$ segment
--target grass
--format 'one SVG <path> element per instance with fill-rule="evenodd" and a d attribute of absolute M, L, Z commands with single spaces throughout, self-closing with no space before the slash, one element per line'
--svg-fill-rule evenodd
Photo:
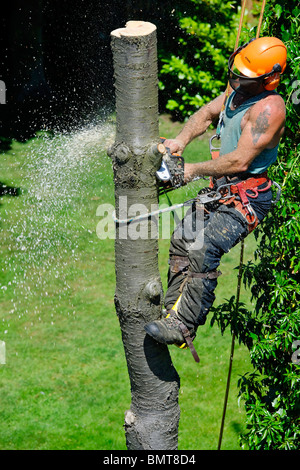
<path fill-rule="evenodd" d="M 7 363 L 0 365 L 0 420 L 1 426 L 0 449 L 93 449 L 114 450 L 126 448 L 123 426 L 124 412 L 130 405 L 130 386 L 118 322 L 113 303 L 115 284 L 113 240 L 101 240 L 96 236 L 97 207 L 104 202 L 114 204 L 111 163 L 104 150 L 114 139 L 114 123 L 108 122 L 94 124 L 71 134 L 51 135 L 43 132 L 25 143 L 13 142 L 11 148 L 0 156 L 0 182 L 23 189 L 20 197 L 5 196 L 0 199 L 1 258 L 0 281 L 0 340 L 5 341 Z M 217 327 L 211 328 L 208 321 L 197 336 L 196 347 L 201 357 L 200 367 L 194 362 L 189 352 L 171 348 L 172 358 L 181 378 L 180 400 L 181 414 L 179 437 L 179 449 L 204 450 L 216 449 L 223 405 L 231 338 L 228 333 L 222 337 Z M 238 437 L 244 425 L 244 412 L 237 402 L 237 378 L 250 368 L 248 353 L 242 346 L 236 345 L 232 379 L 222 449 L 239 449 Z M 216 305 L 235 294 L 239 253 L 239 247 L 235 247 L 221 262 L 222 275 L 217 288 Z M 207 136 L 192 143 L 185 156 L 189 162 L 208 157 L 208 140 Z M 168 240 L 159 240 L 159 263 L 163 283 L 166 288 Z M 173 203 L 195 195 L 199 182 L 170 194 Z M 172 123 L 163 115 L 160 120 L 160 133 L 169 137 L 176 134 L 181 125 Z M 245 242 L 245 259 L 250 259 L 256 243 L 251 235 Z M 249 304 L 248 294 L 243 290 L 241 300 Z"/>

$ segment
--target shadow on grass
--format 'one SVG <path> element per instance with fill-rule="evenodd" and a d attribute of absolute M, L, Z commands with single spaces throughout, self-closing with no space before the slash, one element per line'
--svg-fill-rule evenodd
<path fill-rule="evenodd" d="M 0 182 L 0 197 L 7 196 L 5 195 L 14 196 L 19 196 L 23 193 L 22 192 L 21 188 L 9 186 L 2 182 Z"/>

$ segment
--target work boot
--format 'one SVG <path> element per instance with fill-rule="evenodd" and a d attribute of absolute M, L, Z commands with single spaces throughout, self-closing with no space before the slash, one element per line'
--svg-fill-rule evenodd
<path fill-rule="evenodd" d="M 174 344 L 181 348 L 189 347 L 195 361 L 199 364 L 200 360 L 199 357 L 194 347 L 193 342 L 195 335 L 195 330 L 189 331 L 183 322 L 181 322 L 174 310 L 171 310 L 165 318 L 148 323 L 144 327 L 144 328 L 148 335 L 149 335 L 158 342 L 166 344 Z"/>
<path fill-rule="evenodd" d="M 168 312 L 166 317 L 162 319 L 153 321 L 146 324 L 144 328 L 148 335 L 149 335 L 158 342 L 166 344 L 171 344 L 182 345 L 186 341 L 183 335 L 182 327 L 186 329 L 185 325 L 181 322 L 179 318 L 173 310 Z M 189 333 L 192 334 L 192 332 Z"/>

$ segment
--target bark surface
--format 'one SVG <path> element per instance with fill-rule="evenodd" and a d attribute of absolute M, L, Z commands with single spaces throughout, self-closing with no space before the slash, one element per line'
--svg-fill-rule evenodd
<path fill-rule="evenodd" d="M 177 449 L 179 409 L 178 403 L 179 377 L 172 363 L 167 346 L 157 343 L 145 334 L 144 324 L 159 317 L 161 313 L 163 294 L 158 265 L 158 244 L 154 222 L 147 219 L 138 223 L 116 224 L 115 256 L 116 278 L 115 305 L 121 328 L 131 387 L 131 407 L 125 414 L 125 428 L 127 448 L 131 450 L 142 450 Z M 112 158 L 114 171 L 116 216 L 120 219 L 127 218 L 139 208 L 133 204 L 142 204 L 142 210 L 151 210 L 151 205 L 158 204 L 157 186 L 155 172 L 160 167 L 161 157 L 159 150 L 156 28 L 152 23 L 129 21 L 124 28 L 116 30 L 111 33 L 114 68 L 116 103 L 116 140 L 109 153 Z M 123 210 L 126 205 L 128 212 Z"/>

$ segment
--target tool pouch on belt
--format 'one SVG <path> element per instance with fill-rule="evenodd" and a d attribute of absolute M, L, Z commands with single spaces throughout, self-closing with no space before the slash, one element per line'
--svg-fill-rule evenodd
<path fill-rule="evenodd" d="M 167 190 L 171 190 L 179 187 L 184 184 L 184 158 L 177 154 L 171 154 L 170 149 L 166 146 L 166 152 L 163 156 L 162 165 L 160 169 L 156 173 L 157 177 L 160 181 L 159 195 L 160 194 Z M 166 139 L 160 138 L 162 144 Z"/>

